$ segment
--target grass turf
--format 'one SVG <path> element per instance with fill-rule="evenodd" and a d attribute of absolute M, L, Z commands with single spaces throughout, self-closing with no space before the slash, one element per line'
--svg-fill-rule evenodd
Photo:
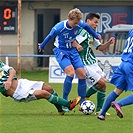
<path fill-rule="evenodd" d="M 1 95 L 0 96 L 0 132 L 3 133 L 69 133 L 99 133 L 97 132 L 104 133 L 132 133 L 133 131 L 133 109 L 132 105 L 128 106 L 122 108 L 124 113 L 124 118 L 122 119 L 118 118 L 114 109 L 110 108 L 108 112 L 112 115 L 111 116 L 107 116 L 107 120 L 106 121 L 102 121 L 98 120 L 96 116 L 94 114 L 90 115 L 85 115 L 78 111 L 78 106 L 73 110 L 71 112 L 67 113 L 63 116 L 59 116 L 54 106 L 45 100 L 31 101 L 33 102 L 25 103 L 19 103 L 15 102 L 9 97 L 7 98 Z M 53 87 L 59 95 L 60 96 L 62 96 L 62 88 L 63 84 L 52 84 L 48 83 L 48 71 L 44 71 L 38 70 L 40 71 L 22 71 L 21 77 L 23 78 L 27 78 L 33 80 L 41 80 L 47 83 Z M 69 96 L 69 100 L 77 96 L 77 84 L 73 84 L 73 88 Z M 114 86 L 110 84 L 107 84 L 107 94 L 113 90 Z M 126 92 L 128 93 L 123 93 L 117 100 L 130 94 L 132 93 Z M 92 95 L 91 99 L 96 105 L 96 95 Z"/>

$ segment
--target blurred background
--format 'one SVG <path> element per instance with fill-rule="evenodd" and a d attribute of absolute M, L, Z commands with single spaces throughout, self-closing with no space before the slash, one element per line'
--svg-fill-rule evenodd
<path fill-rule="evenodd" d="M 53 26 L 60 21 L 67 19 L 67 15 L 70 10 L 75 7 L 80 9 L 83 13 L 83 22 L 85 17 L 88 12 L 97 12 L 100 16 L 99 24 L 96 31 L 101 34 L 103 38 L 103 42 L 109 39 L 110 36 L 114 36 L 116 39 L 115 45 L 111 45 L 111 47 L 106 51 L 106 55 L 117 55 L 115 56 L 121 55 L 127 36 L 128 31 L 133 27 L 133 4 L 132 0 L 110 0 L 112 1 L 104 0 L 21 0 L 21 20 L 18 24 L 18 10 L 19 12 L 18 3 L 19 0 L 5 0 L 7 1 L 0 0 L 0 59 L 3 61 L 8 63 L 15 68 L 17 68 L 18 43 L 20 41 L 20 48 L 21 62 L 20 60 L 21 65 L 21 69 L 29 70 L 38 69 L 49 69 L 49 57 L 53 56 L 53 52 L 52 50 L 54 46 L 53 43 L 54 40 L 51 40 L 47 45 L 44 53 L 39 53 L 37 48 L 37 44 L 42 42 L 43 40 L 50 31 Z M 18 38 L 18 27 L 20 23 L 21 25 L 20 40 Z M 103 53 L 95 51 L 98 56 L 103 55 Z"/>

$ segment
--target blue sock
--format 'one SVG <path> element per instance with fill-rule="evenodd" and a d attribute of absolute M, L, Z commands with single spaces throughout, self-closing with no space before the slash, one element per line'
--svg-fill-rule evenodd
<path fill-rule="evenodd" d="M 116 102 L 121 106 L 125 106 L 128 105 L 133 104 L 133 94 L 128 96 L 127 97 L 122 99 Z"/>
<path fill-rule="evenodd" d="M 110 107 L 110 106 L 113 101 L 115 101 L 115 99 L 120 95 L 117 95 L 113 90 L 107 97 L 103 107 L 102 110 L 102 112 L 100 114 L 105 116 L 106 113 Z"/>
<path fill-rule="evenodd" d="M 79 79 L 78 82 L 78 94 L 81 98 L 80 104 L 85 100 L 86 92 L 86 80 L 84 79 Z"/>
<path fill-rule="evenodd" d="M 63 98 L 67 100 L 68 100 L 68 96 L 71 90 L 73 77 L 67 76 L 66 77 L 64 82 L 63 93 Z"/>

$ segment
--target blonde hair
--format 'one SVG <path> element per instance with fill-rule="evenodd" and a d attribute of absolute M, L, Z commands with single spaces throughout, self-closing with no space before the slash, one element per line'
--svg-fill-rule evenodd
<path fill-rule="evenodd" d="M 76 19 L 81 20 L 83 15 L 82 16 L 82 12 L 77 8 L 73 8 L 75 9 L 70 10 L 68 14 L 68 18 L 72 20 L 76 18 Z"/>

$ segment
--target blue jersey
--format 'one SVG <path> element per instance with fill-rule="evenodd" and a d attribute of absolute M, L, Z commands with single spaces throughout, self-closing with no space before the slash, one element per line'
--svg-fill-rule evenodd
<path fill-rule="evenodd" d="M 130 61 L 128 62 L 133 63 L 133 29 L 131 30 L 130 30 L 127 41 L 126 42 L 125 47 L 122 54 L 122 59 L 121 57 L 122 61 Z"/>
<path fill-rule="evenodd" d="M 72 44 L 71 44 L 75 39 L 78 34 L 78 32 L 82 26 L 85 29 L 96 38 L 98 39 L 99 34 L 98 34 L 87 24 L 82 21 L 80 21 L 78 25 L 76 27 L 72 28 L 68 25 L 68 20 L 64 20 L 66 21 L 62 21 L 58 23 L 53 27 L 48 35 L 43 41 L 40 45 L 41 49 L 44 49 L 45 45 L 51 40 L 49 39 L 55 38 L 55 40 L 54 45 L 58 48 L 64 48 L 62 49 L 66 48 L 64 49 L 68 48 L 66 49 L 72 48 Z"/>
<path fill-rule="evenodd" d="M 128 38 L 126 42 L 125 47 L 123 51 L 121 59 L 122 59 L 122 62 L 115 71 L 111 80 L 110 83 L 114 84 L 116 87 L 122 90 L 129 91 L 133 91 L 133 28 L 129 33 Z"/>

